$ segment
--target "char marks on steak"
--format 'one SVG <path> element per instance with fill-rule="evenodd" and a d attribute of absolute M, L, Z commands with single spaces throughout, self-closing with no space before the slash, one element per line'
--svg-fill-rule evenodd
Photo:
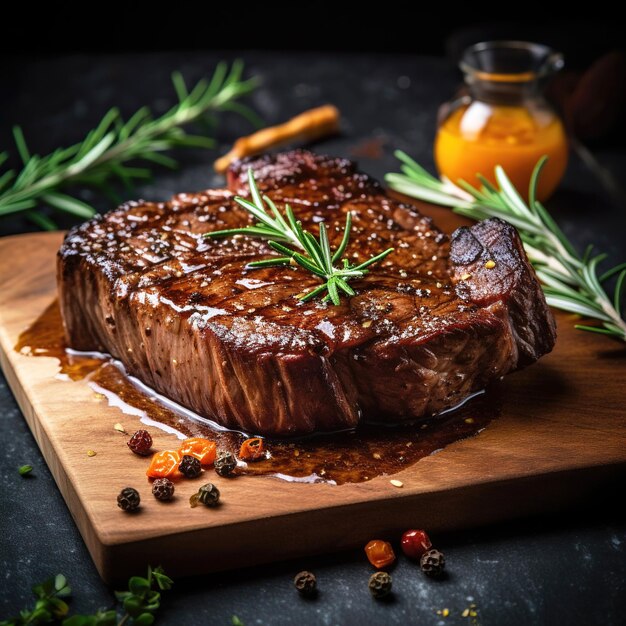
<path fill-rule="evenodd" d="M 298 150 L 234 163 L 228 174 L 228 188 L 178 195 L 166 203 L 132 202 L 71 230 L 57 256 L 60 302 L 69 346 L 75 349 L 105 351 L 120 359 L 132 375 L 181 404 L 228 427 L 265 435 L 287 435 L 351 428 L 362 419 L 397 422 L 427 416 L 454 405 L 500 376 L 530 363 L 552 349 L 555 339 L 554 321 L 514 228 L 495 218 L 456 231 L 450 239 L 414 208 L 388 197 L 377 182 L 356 170 L 352 162 Z M 347 210 L 353 213 L 353 231 L 346 255 L 355 263 L 392 246 L 396 250 L 362 279 L 350 282 L 358 294 L 335 306 L 316 301 L 301 304 L 295 296 L 320 284 L 316 278 L 301 268 L 246 269 L 246 261 L 275 254 L 264 241 L 240 236 L 219 240 L 203 239 L 203 233 L 250 224 L 250 216 L 234 202 L 234 194 L 247 194 L 246 171 L 253 168 L 259 187 L 279 205 L 288 202 L 305 227 L 317 233 L 319 221 L 327 223 L 332 246 L 339 244 Z M 484 265 L 489 259 L 496 263 L 491 270 Z"/>

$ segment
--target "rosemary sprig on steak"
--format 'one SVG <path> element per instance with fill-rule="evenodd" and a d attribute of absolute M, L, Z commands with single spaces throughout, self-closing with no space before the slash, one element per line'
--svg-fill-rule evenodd
<path fill-rule="evenodd" d="M 340 292 L 352 296 L 356 293 L 348 283 L 351 279 L 363 277 L 368 271 L 368 267 L 381 261 L 392 252 L 392 247 L 357 265 L 351 265 L 348 260 L 342 257 L 349 242 L 352 220 L 350 211 L 346 215 L 346 222 L 341 243 L 335 251 L 331 251 L 326 227 L 323 222 L 319 224 L 319 239 L 303 228 L 301 222 L 297 220 L 289 204 L 284 205 L 284 216 L 269 197 L 260 195 L 253 173 L 249 168 L 248 177 L 252 201 L 238 196 L 235 201 L 255 217 L 258 221 L 255 225 L 240 228 L 215 231 L 204 235 L 209 238 L 218 238 L 236 235 L 245 235 L 268 240 L 270 247 L 282 255 L 249 263 L 247 267 L 252 268 L 298 265 L 322 279 L 323 284 L 297 297 L 305 302 L 324 294 L 323 301 L 330 301 L 335 305 L 340 305 Z M 294 250 L 293 246 L 303 251 Z"/>
<path fill-rule="evenodd" d="M 223 62 L 218 64 L 210 80 L 201 80 L 189 91 L 181 74 L 177 72 L 171 76 L 179 102 L 161 116 L 154 119 L 148 107 L 142 107 L 125 122 L 116 107 L 109 110 L 98 125 L 82 141 L 67 148 L 60 148 L 43 157 L 30 152 L 20 127 L 16 126 L 13 131 L 16 147 L 23 164 L 21 171 L 0 172 L 0 217 L 23 212 L 32 221 L 43 228 L 53 230 L 57 226 L 48 215 L 37 211 L 38 207 L 45 206 L 83 218 L 90 218 L 96 211 L 83 201 L 60 191 L 67 186 L 90 186 L 108 191 L 107 185 L 115 177 L 128 186 L 136 180 L 150 178 L 151 172 L 148 167 L 129 166 L 128 161 L 142 161 L 173 168 L 177 165 L 175 159 L 160 153 L 176 147 L 213 147 L 215 142 L 210 137 L 187 134 L 181 127 L 220 111 L 232 110 L 252 119 L 253 112 L 237 100 L 251 92 L 258 82 L 254 78 L 242 80 L 243 63 L 235 62 L 230 68 Z M 0 166 L 7 160 L 8 154 L 3 151 L 0 155 Z"/>
<path fill-rule="evenodd" d="M 604 334 L 626 342 L 626 323 L 621 315 L 622 301 L 626 291 L 626 262 L 616 265 L 598 276 L 598 265 L 607 258 L 607 254 L 594 254 L 593 246 L 589 245 L 583 255 L 579 255 L 543 205 L 535 199 L 538 179 L 547 157 L 540 159 L 535 168 L 530 182 L 528 203 L 524 201 L 500 166 L 495 169 L 498 188 L 478 174 L 482 189 L 478 190 L 464 181 L 458 181 L 459 187 L 438 180 L 403 152 L 397 150 L 396 155 L 402 163 L 401 173 L 386 174 L 386 180 L 393 189 L 406 195 L 429 202 L 451 207 L 455 212 L 475 220 L 497 217 L 506 220 L 518 229 L 526 251 L 542 284 L 548 305 L 598 321 L 602 326 L 576 325 L 577 329 Z M 617 275 L 613 301 L 602 286 L 604 282 Z"/>

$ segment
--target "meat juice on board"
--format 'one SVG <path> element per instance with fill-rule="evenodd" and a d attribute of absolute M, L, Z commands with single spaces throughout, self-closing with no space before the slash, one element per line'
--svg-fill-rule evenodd
<path fill-rule="evenodd" d="M 410 425 L 364 424 L 351 431 L 318 434 L 296 439 L 265 439 L 268 456 L 263 460 L 252 462 L 238 468 L 238 473 L 253 475 L 271 475 L 287 480 L 302 482 L 327 482 L 339 484 L 367 481 L 381 475 L 392 475 L 457 441 L 474 436 L 484 429 L 500 413 L 500 393 L 497 385 L 470 399 L 457 408 Z M 59 307 L 55 300 L 19 338 L 14 350 L 24 355 L 56 358 L 59 362 L 59 374 L 70 384 L 87 384 L 113 407 L 143 422 L 184 438 L 201 437 L 216 440 L 218 449 L 225 449 L 237 454 L 247 434 L 226 429 L 167 400 L 126 374 L 114 360 L 106 355 L 80 354 L 67 350 Z"/>

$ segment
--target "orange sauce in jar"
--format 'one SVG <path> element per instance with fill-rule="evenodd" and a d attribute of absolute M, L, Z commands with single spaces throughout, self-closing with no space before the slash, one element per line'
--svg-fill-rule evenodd
<path fill-rule="evenodd" d="M 521 195 L 527 199 L 529 182 L 534 167 L 541 156 L 546 155 L 550 158 L 542 171 L 537 190 L 537 198 L 542 201 L 549 197 L 558 185 L 565 171 L 568 158 L 568 145 L 564 128 L 559 118 L 551 110 L 541 108 L 536 110 L 522 105 L 495 105 L 476 100 L 452 111 L 439 127 L 434 150 L 435 161 L 440 174 L 455 183 L 461 179 L 479 188 L 480 183 L 476 177 L 478 172 L 495 185 L 494 167 L 501 165 Z"/>

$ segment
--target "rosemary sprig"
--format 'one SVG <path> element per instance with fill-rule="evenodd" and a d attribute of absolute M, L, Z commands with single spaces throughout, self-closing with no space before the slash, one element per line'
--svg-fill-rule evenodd
<path fill-rule="evenodd" d="M 253 120 L 255 113 L 237 100 L 253 90 L 257 83 L 255 78 L 242 80 L 243 64 L 235 61 L 230 68 L 224 61 L 217 65 L 211 80 L 202 79 L 189 91 L 180 72 L 173 73 L 172 80 L 179 102 L 161 116 L 154 119 L 148 107 L 142 107 L 125 122 L 117 108 L 110 109 L 95 128 L 80 142 L 67 148 L 60 148 L 45 156 L 31 154 L 20 126 L 14 126 L 13 131 L 16 147 L 23 164 L 21 171 L 8 170 L 0 174 L 0 217 L 24 212 L 29 219 L 44 229 L 54 229 L 57 225 L 46 215 L 35 210 L 39 205 L 47 205 L 56 210 L 83 218 L 90 218 L 96 211 L 85 202 L 59 191 L 69 185 L 94 186 L 110 193 L 108 183 L 116 177 L 128 187 L 136 180 L 151 178 L 150 168 L 127 165 L 129 161 L 142 161 L 171 168 L 176 167 L 177 161 L 161 152 L 177 147 L 213 147 L 215 141 L 209 137 L 187 134 L 181 127 L 217 112 L 231 110 Z M 0 166 L 7 160 L 8 154 L 4 151 L 0 156 Z"/>
<path fill-rule="evenodd" d="M 255 217 L 259 221 L 254 225 L 240 228 L 216 231 L 204 235 L 209 238 L 217 238 L 235 235 L 245 235 L 268 240 L 271 248 L 283 255 L 249 263 L 247 267 L 256 268 L 276 266 L 299 265 L 321 279 L 324 283 L 297 298 L 304 302 L 309 301 L 327 292 L 322 301 L 330 301 L 335 305 L 340 305 L 340 291 L 350 296 L 356 293 L 347 282 L 354 278 L 359 278 L 368 273 L 368 267 L 381 261 L 392 252 L 392 247 L 358 265 L 351 265 L 348 260 L 341 258 L 345 251 L 349 242 L 352 220 L 351 213 L 347 213 L 344 231 L 341 243 L 335 251 L 331 251 L 326 227 L 323 222 L 319 224 L 319 240 L 311 233 L 303 228 L 301 222 L 296 219 L 290 206 L 286 203 L 283 216 L 269 197 L 260 195 L 252 170 L 248 169 L 248 178 L 252 201 L 236 196 L 235 201 Z M 301 250 L 302 252 L 288 247 L 285 243 Z M 340 268 L 334 264 L 341 260 Z"/>
<path fill-rule="evenodd" d="M 457 213 L 476 220 L 492 217 L 499 217 L 514 225 L 518 230 L 529 258 L 533 264 L 542 283 L 547 301 L 553 307 L 599 321 L 602 326 L 576 325 L 577 329 L 604 334 L 626 342 L 626 323 L 621 315 L 622 300 L 626 290 L 626 263 L 621 263 L 598 276 L 598 265 L 607 258 L 607 254 L 594 254 L 593 246 L 588 246 L 584 254 L 580 256 L 546 209 L 535 197 L 539 175 L 547 160 L 545 156 L 539 160 L 530 179 L 528 202 L 524 201 L 500 166 L 495 167 L 497 188 L 478 173 L 478 178 L 482 184 L 479 191 L 464 180 L 458 181 L 459 187 L 436 178 L 403 152 L 398 151 L 394 154 L 402 163 L 401 173 L 389 173 L 385 177 L 391 188 L 406 195 L 430 202 L 450 207 Z M 617 279 L 613 301 L 602 286 L 606 281 L 617 275 Z"/>

